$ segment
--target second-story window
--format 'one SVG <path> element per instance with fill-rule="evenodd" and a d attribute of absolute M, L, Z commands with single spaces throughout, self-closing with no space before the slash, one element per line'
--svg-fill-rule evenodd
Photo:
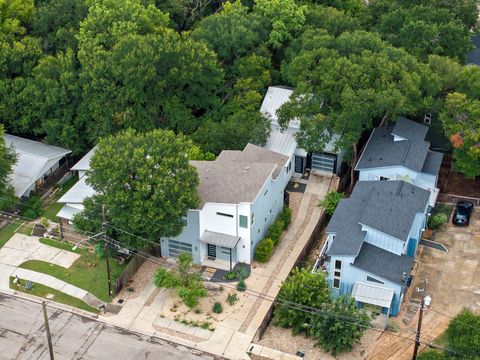
<path fill-rule="evenodd" d="M 239 218 L 239 226 L 242 228 L 248 228 L 248 217 L 244 215 L 240 215 Z"/>

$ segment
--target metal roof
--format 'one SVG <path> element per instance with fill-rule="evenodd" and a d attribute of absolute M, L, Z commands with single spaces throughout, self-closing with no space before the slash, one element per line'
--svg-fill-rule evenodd
<path fill-rule="evenodd" d="M 11 135 L 5 134 L 4 137 L 6 145 L 14 149 L 17 155 L 17 161 L 13 167 L 13 171 L 10 180 L 15 192 L 16 196 L 20 197 L 24 195 L 35 183 L 39 179 L 45 174 L 45 172 L 55 165 L 58 161 L 72 151 L 58 147 L 41 143 Z"/>
<path fill-rule="evenodd" d="M 240 236 L 234 236 L 221 233 L 214 232 L 207 230 L 205 230 L 200 238 L 200 242 L 224 247 L 233 249 L 237 244 L 240 239 Z"/>
<path fill-rule="evenodd" d="M 360 282 L 355 282 L 352 292 L 352 296 L 357 301 L 387 308 L 390 308 L 391 304 L 394 294 L 394 289 L 389 288 Z"/>
<path fill-rule="evenodd" d="M 85 171 L 90 169 L 90 160 L 96 149 L 96 147 L 94 147 L 70 169 L 72 170 L 76 170 Z"/>
<path fill-rule="evenodd" d="M 475 34 L 471 39 L 473 46 L 474 44 L 474 49 L 470 51 L 467 55 L 466 64 L 469 65 L 475 65 L 480 66 L 480 34 Z"/>
<path fill-rule="evenodd" d="M 61 210 L 57 213 L 57 217 L 62 218 L 69 220 L 73 220 L 74 216 L 82 211 L 81 209 L 74 208 L 67 205 L 64 205 Z"/>
<path fill-rule="evenodd" d="M 87 197 L 91 197 L 95 194 L 95 190 L 91 186 L 86 183 L 86 176 L 83 176 L 79 181 L 72 186 L 57 202 L 64 203 L 81 204 Z"/>
<path fill-rule="evenodd" d="M 278 86 L 270 86 L 267 91 L 260 108 L 260 112 L 271 120 L 272 124 L 278 125 L 278 119 L 277 112 L 283 104 L 285 104 L 290 98 L 293 92 L 293 90 L 289 88 Z M 299 120 L 291 120 L 288 127 L 299 129 Z"/>

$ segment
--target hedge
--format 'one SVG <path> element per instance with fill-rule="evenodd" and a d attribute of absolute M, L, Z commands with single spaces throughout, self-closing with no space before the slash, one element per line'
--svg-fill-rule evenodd
<path fill-rule="evenodd" d="M 267 262 L 270 258 L 272 254 L 274 246 L 274 244 L 273 240 L 269 238 L 265 238 L 258 243 L 255 253 L 255 260 L 259 261 L 260 262 Z"/>

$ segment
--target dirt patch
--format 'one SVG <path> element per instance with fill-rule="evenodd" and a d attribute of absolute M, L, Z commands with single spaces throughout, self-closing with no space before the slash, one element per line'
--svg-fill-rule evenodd
<path fill-rule="evenodd" d="M 122 290 L 116 297 L 112 302 L 116 303 L 118 299 L 128 300 L 136 298 L 149 282 L 152 281 L 154 275 L 159 265 L 153 262 L 149 261 L 145 261 L 130 281 L 126 284 Z"/>
<path fill-rule="evenodd" d="M 451 156 L 445 154 L 442 164 L 439 175 L 438 186 L 442 193 L 454 194 L 457 195 L 478 198 L 480 198 L 480 176 L 475 179 L 468 179 L 464 177 L 461 173 L 456 172 L 451 168 L 452 164 Z"/>
<path fill-rule="evenodd" d="M 379 333 L 371 330 L 366 331 L 360 343 L 355 346 L 352 352 L 341 354 L 335 358 L 331 354 L 327 353 L 317 346 L 314 340 L 303 335 L 293 336 L 291 329 L 286 329 L 270 325 L 267 329 L 262 339 L 258 343 L 258 344 L 279 350 L 293 355 L 299 350 L 305 352 L 305 359 L 314 360 L 320 359 L 325 360 L 336 359 L 338 360 L 363 359 L 375 342 L 379 335 Z"/>

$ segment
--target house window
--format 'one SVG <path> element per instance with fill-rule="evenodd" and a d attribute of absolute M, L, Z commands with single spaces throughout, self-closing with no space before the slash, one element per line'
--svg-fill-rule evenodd
<path fill-rule="evenodd" d="M 342 262 L 339 260 L 335 260 L 335 269 L 333 275 L 333 288 L 339 289 L 340 285 L 341 272 Z"/>
<path fill-rule="evenodd" d="M 230 214 L 219 212 L 215 213 L 220 216 L 228 217 L 233 218 L 234 216 Z"/>
<path fill-rule="evenodd" d="M 268 192 L 268 189 L 264 192 L 264 196 L 266 196 Z"/>
<path fill-rule="evenodd" d="M 334 278 L 333 283 L 333 288 L 338 289 L 340 288 L 340 279 L 338 278 Z"/>
<path fill-rule="evenodd" d="M 248 228 L 248 217 L 243 215 L 240 215 L 239 218 L 239 226 L 242 228 Z"/>
<path fill-rule="evenodd" d="M 254 223 L 255 217 L 253 212 L 252 211 L 251 218 L 251 227 Z"/>
<path fill-rule="evenodd" d="M 336 260 L 335 263 L 335 269 L 340 270 L 341 270 L 342 264 L 343 263 L 339 260 Z"/>
<path fill-rule="evenodd" d="M 384 285 L 384 282 L 381 281 L 377 279 L 367 275 L 366 277 L 366 281 L 369 282 L 380 284 Z"/>
<path fill-rule="evenodd" d="M 288 167 L 288 172 L 290 172 L 292 167 L 292 163 L 290 160 Z"/>
<path fill-rule="evenodd" d="M 188 225 L 187 220 L 186 216 L 185 218 L 184 216 L 182 219 L 183 226 L 187 227 L 186 226 Z"/>
<path fill-rule="evenodd" d="M 380 181 L 386 181 L 391 179 L 387 177 L 380 176 Z"/>

